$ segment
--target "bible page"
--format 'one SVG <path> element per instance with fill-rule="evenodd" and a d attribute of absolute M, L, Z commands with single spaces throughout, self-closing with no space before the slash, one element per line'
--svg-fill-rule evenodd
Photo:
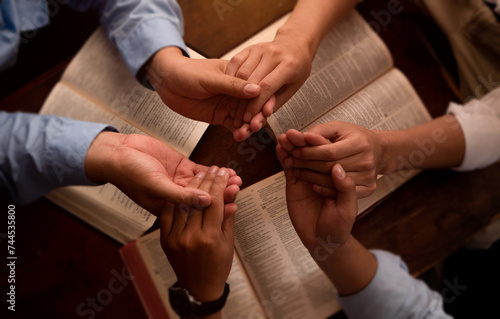
<path fill-rule="evenodd" d="M 140 254 L 150 274 L 161 299 L 171 318 L 178 318 L 170 305 L 168 295 L 168 290 L 177 280 L 175 273 L 170 265 L 166 256 L 161 247 L 160 240 L 160 231 L 158 230 L 137 240 L 137 246 Z M 237 319 L 256 318 L 265 318 L 261 309 L 257 298 L 247 277 L 237 254 L 235 252 L 230 274 L 227 281 L 230 286 L 230 293 L 223 311 L 223 316 L 226 318 Z"/>
<path fill-rule="evenodd" d="M 296 233 L 288 214 L 285 193 L 285 182 L 284 173 L 280 172 L 241 191 L 237 198 L 238 211 L 235 216 L 236 249 L 243 263 L 247 273 L 254 285 L 266 315 L 273 318 L 325 318 L 341 309 L 337 301 L 334 287 L 327 277 L 314 261 Z"/>
<path fill-rule="evenodd" d="M 130 242 L 141 235 L 152 226 L 156 218 L 138 205 L 112 184 L 106 184 L 101 186 L 90 187 L 86 186 L 70 186 L 58 189 L 50 193 L 47 197 L 105 233 L 122 243 Z M 50 115 L 55 115 L 72 118 L 77 120 L 106 123 L 115 127 L 123 133 L 145 134 L 138 129 L 94 104 L 90 101 L 77 94 L 66 86 L 59 83 L 52 91 L 39 114 Z M 62 163 L 58 174 L 62 179 L 67 171 L 72 169 L 70 162 Z M 67 107 L 71 104 L 75 107 Z M 86 134 L 84 131 L 79 133 Z"/>
<path fill-rule="evenodd" d="M 144 131 L 154 137 L 168 144 L 188 158 L 208 127 L 207 123 L 191 120 L 169 109 L 160 98 L 157 93 L 142 87 L 130 73 L 121 58 L 117 50 L 108 39 L 103 29 L 98 28 L 72 61 L 63 75 L 61 82 L 70 87 L 77 93 L 82 95 L 96 104 Z M 202 57 L 195 54 L 190 51 L 193 56 Z"/>
<path fill-rule="evenodd" d="M 300 129 L 306 126 L 339 103 L 373 81 L 392 67 L 393 61 L 387 48 L 383 42 L 357 12 L 353 12 L 347 16 L 325 36 L 313 61 L 311 74 L 307 80 L 294 96 L 269 118 L 268 122 L 277 137 L 291 128 Z"/>

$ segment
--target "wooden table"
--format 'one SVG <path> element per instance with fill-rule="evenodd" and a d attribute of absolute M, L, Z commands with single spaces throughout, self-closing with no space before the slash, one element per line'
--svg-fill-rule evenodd
<path fill-rule="evenodd" d="M 45 199 L 40 199 L 29 205 L 16 207 L 17 232 L 16 237 L 17 262 L 16 275 L 16 318 L 93 318 L 92 313 L 97 318 L 146 318 L 145 313 L 130 280 L 121 275 L 125 267 L 118 254 L 120 245 Z M 444 258 L 498 216 L 500 212 L 500 163 L 484 170 L 467 173 L 457 173 L 450 170 L 434 170 L 424 172 L 396 191 L 355 224 L 354 233 L 367 247 L 387 249 L 401 255 L 407 262 L 413 274 L 420 274 Z M 246 1 L 212 1 L 198 2 L 180 0 L 184 12 L 187 44 L 209 57 L 218 57 L 292 8 L 295 1 L 285 0 L 271 2 L 262 0 Z M 380 35 L 389 46 L 396 66 L 406 74 L 433 116 L 438 116 L 444 112 L 449 101 L 459 99 L 443 77 L 443 70 L 420 40 L 421 29 L 417 28 L 415 22 L 421 18 L 409 1 L 402 1 L 403 13 L 392 15 L 389 24 L 380 27 Z M 276 172 L 281 169 L 274 153 L 275 142 L 269 142 L 264 132 L 240 144 L 234 142 L 228 132 L 221 128 L 211 126 L 192 155 L 192 159 L 203 164 L 237 167 L 246 187 Z M 37 112 L 54 84 L 58 81 L 69 60 L 65 60 L 0 102 L 0 110 Z M 377 28 L 374 13 L 387 9 L 385 1 L 366 1 L 357 7 L 362 15 Z M 93 305 L 95 298 L 104 296 L 102 290 L 109 290 L 110 283 L 116 288 L 109 299 L 101 300 L 103 305 Z M 0 204 L 6 217 L 7 205 L 14 203 L 7 193 L 0 195 Z M 0 270 L 2 291 L 7 294 L 7 269 L 4 265 Z M 1 249 L 5 252 L 7 240 L 4 236 L 7 223 L 2 222 L 0 228 Z M 1 318 L 13 317 L 2 300 Z M 257 156 L 247 156 L 250 151 Z"/>

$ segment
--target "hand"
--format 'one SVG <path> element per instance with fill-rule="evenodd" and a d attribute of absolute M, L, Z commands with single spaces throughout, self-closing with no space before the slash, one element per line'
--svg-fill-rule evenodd
<path fill-rule="evenodd" d="M 245 80 L 251 83 L 257 83 L 262 88 L 259 96 L 249 101 L 246 109 L 238 108 L 233 122 L 236 129 L 240 127 L 235 133 L 235 139 L 240 140 L 248 138 L 252 132 L 257 132 L 265 125 L 267 117 L 271 116 L 273 112 L 282 106 L 302 85 L 310 74 L 312 61 L 315 51 L 311 53 L 310 46 L 289 28 L 286 32 L 280 29 L 272 42 L 265 42 L 250 46 L 239 53 L 232 58 L 226 69 L 226 74 Z"/>
<path fill-rule="evenodd" d="M 179 286 L 186 288 L 198 301 L 207 302 L 215 300 L 221 297 L 224 291 L 224 287 L 232 265 L 234 246 L 234 213 L 229 216 L 224 216 L 224 190 L 228 182 L 229 176 L 228 169 L 213 167 L 206 173 L 199 173 L 189 182 L 189 187 L 198 188 L 210 194 L 212 198 L 212 204 L 204 209 L 189 208 L 181 205 L 170 205 L 161 213 L 161 244 L 170 263 L 177 276 Z M 233 203 L 228 205 L 234 206 L 233 213 L 237 206 Z"/>
<path fill-rule="evenodd" d="M 258 96 L 261 88 L 256 84 L 250 84 L 246 81 L 224 74 L 228 61 L 217 59 L 193 59 L 183 56 L 181 50 L 176 47 L 167 47 L 157 52 L 152 58 L 145 70 L 150 83 L 167 106 L 178 113 L 192 119 L 218 125 L 223 125 L 234 133 L 235 128 L 233 121 L 236 110 L 245 100 Z"/>
<path fill-rule="evenodd" d="M 337 198 L 335 199 L 324 197 L 320 195 L 312 190 L 312 183 L 298 179 L 293 176 L 291 169 L 285 169 L 286 183 L 286 191 L 287 205 L 291 221 L 298 235 L 305 246 L 316 260 L 321 259 L 325 254 L 325 249 L 327 254 L 331 254 L 340 247 L 347 242 L 350 237 L 351 230 L 357 214 L 357 201 L 354 181 L 345 172 L 340 164 L 336 164 L 331 171 L 331 177 L 334 186 L 337 191 Z M 286 158 L 287 152 L 279 144 L 277 148 L 278 159 L 282 161 Z"/>
<path fill-rule="evenodd" d="M 199 207 L 205 207 L 211 204 L 211 197 L 207 192 L 196 187 L 190 187 L 189 183 L 197 173 L 208 171 L 208 167 L 194 163 L 167 145 L 151 137 L 144 135 L 127 135 L 111 132 L 103 132 L 98 135 L 89 148 L 85 161 L 85 171 L 90 180 L 96 182 L 111 182 L 137 203 L 153 214 L 157 215 L 167 203 L 182 203 L 189 206 Z M 238 192 L 242 181 L 233 170 L 228 173 L 229 181 L 224 193 L 226 202 L 233 202 Z"/>
<path fill-rule="evenodd" d="M 278 138 L 279 143 L 292 155 L 283 161 L 284 168 L 294 168 L 293 173 L 295 177 L 315 184 L 314 189 L 324 196 L 336 196 L 330 174 L 331 170 L 335 163 L 340 163 L 347 173 L 356 183 L 356 190 L 359 198 L 370 196 L 375 191 L 377 176 L 381 171 L 381 167 L 384 150 L 382 139 L 384 134 L 382 131 L 371 131 L 353 124 L 335 121 L 313 126 L 305 135 L 295 130 L 290 130 Z"/>

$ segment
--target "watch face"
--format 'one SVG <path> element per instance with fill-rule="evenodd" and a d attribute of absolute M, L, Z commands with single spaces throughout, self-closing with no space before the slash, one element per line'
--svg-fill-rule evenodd
<path fill-rule="evenodd" d="M 169 297 L 170 303 L 172 307 L 177 314 L 181 316 L 189 316 L 193 314 L 193 305 L 191 302 L 186 290 L 181 288 L 174 288 L 169 290 Z"/>

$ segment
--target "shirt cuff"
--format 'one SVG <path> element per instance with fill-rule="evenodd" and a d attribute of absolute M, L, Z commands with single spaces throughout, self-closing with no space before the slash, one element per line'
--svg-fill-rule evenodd
<path fill-rule="evenodd" d="M 462 164 L 454 169 L 458 171 L 465 171 L 483 168 L 488 166 L 494 163 L 500 159 L 500 108 L 498 108 L 498 102 L 500 99 L 500 89 L 496 89 L 480 100 L 473 100 L 463 106 L 451 102 L 446 113 L 454 114 L 461 127 L 464 134 L 465 142 L 465 154 Z M 497 104 L 497 110 L 493 107 Z"/>
<path fill-rule="evenodd" d="M 368 318 L 372 319 L 383 318 L 449 318 L 442 310 L 442 298 L 436 293 L 432 291 L 421 281 L 413 278 L 409 275 L 407 266 L 400 257 L 388 252 L 379 250 L 371 250 L 377 260 L 378 267 L 374 277 L 367 287 L 355 294 L 347 296 L 339 296 L 339 301 L 349 318 Z"/>
<path fill-rule="evenodd" d="M 53 137 L 48 139 L 46 150 L 47 168 L 48 180 L 57 181 L 58 186 L 77 185 L 100 185 L 89 180 L 85 172 L 84 164 L 87 152 L 94 139 L 103 131 L 109 131 L 118 132 L 114 127 L 104 124 L 79 121 L 64 119 L 59 127 L 47 126 L 48 135 Z"/>
<path fill-rule="evenodd" d="M 174 46 L 180 48 L 185 56 L 189 56 L 187 49 L 176 25 L 167 19 L 163 18 L 155 18 L 157 19 L 146 20 L 133 30 L 127 38 L 119 42 L 117 46 L 123 57 L 126 62 L 127 66 L 132 74 L 137 77 L 140 69 L 157 51 L 165 47 Z M 151 89 L 148 83 L 144 79 L 138 78 L 138 82 Z"/>

